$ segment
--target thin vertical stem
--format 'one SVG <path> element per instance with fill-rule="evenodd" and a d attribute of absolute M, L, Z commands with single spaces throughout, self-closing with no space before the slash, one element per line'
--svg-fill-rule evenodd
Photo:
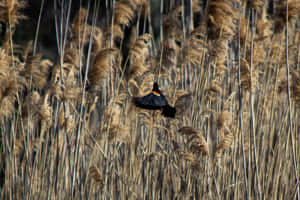
<path fill-rule="evenodd" d="M 44 4 L 44 0 L 42 0 L 39 14 L 37 26 L 36 31 L 34 43 L 33 50 L 33 55 L 35 55 L 36 51 L 36 49 L 38 37 L 40 26 L 41 18 L 43 10 Z"/>
<path fill-rule="evenodd" d="M 261 199 L 260 180 L 259 181 L 258 171 L 256 145 L 256 141 L 255 122 L 256 124 L 255 118 L 253 100 L 254 102 L 254 95 L 252 92 L 252 87 L 253 87 L 252 83 L 253 73 L 252 75 L 253 63 L 253 44 L 255 31 L 255 27 L 256 13 L 254 9 L 251 10 L 252 14 L 251 33 L 251 41 L 250 60 L 250 81 L 251 85 L 250 94 L 250 103 L 251 115 L 251 119 L 250 132 L 253 138 L 254 152 L 254 158 L 255 172 L 254 172 L 258 182 L 257 187 L 258 191 L 259 199 Z"/>
<path fill-rule="evenodd" d="M 241 9 L 240 7 L 240 12 L 238 26 L 238 39 L 237 48 L 238 66 L 238 84 L 239 102 L 239 133 L 241 142 L 243 161 L 244 180 L 245 194 L 245 199 L 247 200 L 248 198 L 247 173 L 246 164 L 244 147 L 243 136 L 243 120 L 242 113 L 243 115 L 242 99 L 243 95 L 242 97 L 241 79 L 240 60 L 240 39 L 241 13 Z"/>
<path fill-rule="evenodd" d="M 295 155 L 294 143 L 293 134 L 292 118 L 291 107 L 290 88 L 289 75 L 290 71 L 289 73 L 288 53 L 289 55 L 288 48 L 288 0 L 286 2 L 286 19 L 285 42 L 286 60 L 286 69 L 287 83 L 287 87 L 288 105 L 288 111 L 289 123 L 289 127 L 287 130 L 287 135 L 290 134 L 290 139 L 292 152 L 293 164 L 294 169 L 295 173 L 296 179 L 295 183 L 297 184 L 298 178 L 297 169 L 297 165 Z M 297 185 L 297 199 L 299 200 L 299 185 Z M 288 146 L 287 144 L 286 146 Z"/>
<path fill-rule="evenodd" d="M 161 0 L 160 16 L 160 41 L 163 41 L 163 10 L 164 0 Z"/>
<path fill-rule="evenodd" d="M 96 23 L 98 10 L 99 4 L 96 0 L 94 4 L 93 18 L 94 20 L 93 21 L 92 28 L 89 41 L 89 45 L 87 59 L 85 74 L 83 87 L 82 91 L 82 95 L 81 99 L 82 99 L 80 107 L 79 120 L 77 128 L 75 145 L 74 158 L 74 163 L 72 177 L 72 182 L 71 193 L 73 199 L 74 197 L 74 184 L 75 184 L 78 158 L 80 141 L 81 130 L 81 126 L 83 118 L 83 110 L 85 99 L 85 90 L 87 82 L 87 78 L 88 70 L 90 62 L 91 53 L 92 45 L 92 40 L 94 32 L 95 25 Z"/>

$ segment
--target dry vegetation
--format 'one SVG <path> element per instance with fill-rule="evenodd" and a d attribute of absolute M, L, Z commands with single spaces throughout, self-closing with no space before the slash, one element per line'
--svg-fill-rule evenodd
<path fill-rule="evenodd" d="M 105 20 L 107 24 L 99 24 L 97 15 L 99 6 L 97 1 L 88 7 L 80 9 L 74 19 L 68 18 L 57 22 L 56 27 L 64 27 L 59 23 L 68 23 L 72 29 L 57 29 L 58 56 L 56 60 L 48 60 L 46 55 L 38 54 L 35 40 L 22 48 L 12 40 L 16 23 L 27 23 L 21 11 L 26 4 L 19 0 L 0 0 L 0 19 L 7 27 L 0 51 L 0 149 L 0 165 L 1 199 L 243 199 L 299 199 L 300 165 L 300 26 L 299 22 L 300 0 L 288 0 L 288 14 L 286 1 L 242 0 L 209 0 L 206 5 L 201 1 L 163 1 L 163 13 L 160 17 L 161 27 L 159 35 L 155 38 L 151 24 L 160 22 L 152 20 L 151 10 L 154 3 L 146 0 L 126 0 L 114 1 L 114 8 Z M 131 97 L 144 95 L 150 91 L 154 80 L 158 81 L 170 104 L 177 108 L 176 119 L 163 118 L 160 113 L 136 108 L 132 105 Z M 68 10 L 59 10 L 68 16 Z"/>

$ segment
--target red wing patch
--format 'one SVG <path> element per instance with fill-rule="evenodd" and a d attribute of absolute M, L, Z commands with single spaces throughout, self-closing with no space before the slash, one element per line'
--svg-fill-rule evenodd
<path fill-rule="evenodd" d="M 161 96 L 160 95 L 158 92 L 154 91 L 152 91 L 153 94 L 157 96 Z"/>

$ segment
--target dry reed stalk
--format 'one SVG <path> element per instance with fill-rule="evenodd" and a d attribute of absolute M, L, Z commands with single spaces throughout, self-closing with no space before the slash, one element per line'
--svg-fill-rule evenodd
<path fill-rule="evenodd" d="M 250 198 L 284 199 L 286 193 L 295 198 L 300 183 L 289 177 L 295 177 L 295 172 L 291 168 L 293 164 L 291 147 L 295 148 L 295 160 L 298 164 L 297 150 L 299 146 L 298 125 L 299 118 L 297 111 L 300 102 L 299 73 L 294 65 L 298 63 L 299 46 L 291 44 L 300 42 L 296 27 L 289 26 L 289 39 L 286 50 L 289 54 L 284 56 L 283 35 L 273 33 L 275 26 L 281 19 L 284 24 L 298 15 L 294 9 L 299 5 L 290 1 L 292 16 L 282 19 L 276 17 L 275 22 L 269 15 L 269 3 L 262 4 L 261 0 L 245 1 L 240 13 L 241 17 L 240 28 L 236 41 L 243 45 L 237 46 L 231 42 L 232 38 L 236 31 L 236 1 L 215 1 L 208 1 L 208 5 L 199 18 L 195 15 L 195 2 L 183 5 L 180 10 L 183 20 L 178 24 L 175 19 L 165 23 L 164 36 L 168 35 L 174 37 L 159 41 L 162 45 L 162 51 L 158 53 L 155 47 L 150 46 L 151 40 L 139 39 L 135 27 L 133 37 L 129 45 L 132 49 L 128 79 L 119 78 L 119 71 L 115 70 L 116 79 L 106 73 L 112 68 L 112 56 L 108 55 L 107 67 L 100 67 L 96 73 L 109 83 L 100 95 L 95 97 L 95 93 L 89 93 L 85 101 L 85 85 L 82 80 L 82 67 L 89 67 L 89 54 L 85 60 L 82 53 L 84 41 L 92 46 L 92 55 L 96 58 L 108 41 L 103 38 L 100 27 L 94 27 L 94 35 L 86 21 L 87 11 L 73 21 L 72 32 L 70 36 L 73 40 L 64 47 L 64 56 L 60 58 L 62 62 L 53 67 L 53 63 L 31 55 L 31 41 L 22 52 L 12 41 L 13 30 L 6 31 L 0 56 L 0 107 L 1 129 L 0 148 L 3 155 L 0 156 L 0 175 L 1 199 L 80 197 L 118 199 L 161 199 L 191 198 L 204 199 L 210 198 L 241 199 L 245 195 Z M 170 102 L 174 103 L 180 117 L 170 121 L 162 119 L 160 114 L 134 109 L 128 99 L 128 92 L 135 96 L 142 95 L 151 91 L 158 63 L 156 57 L 162 60 L 161 64 L 166 68 L 173 68 L 176 74 L 162 73 L 159 78 L 162 83 L 171 77 L 176 80 L 165 92 L 174 97 Z M 126 18 L 117 20 L 99 19 L 103 21 L 121 22 L 125 24 L 113 24 L 113 35 L 109 31 L 109 37 L 125 39 L 130 35 L 124 35 L 124 30 L 134 25 L 138 30 L 142 25 L 141 20 L 148 12 L 150 25 L 155 24 L 155 4 L 151 4 L 153 9 L 150 17 L 148 6 L 140 5 L 146 1 L 130 0 L 112 1 L 124 4 L 133 12 L 129 15 L 116 13 Z M 189 33 L 189 28 L 193 20 L 202 24 L 207 22 L 209 32 L 216 35 L 212 38 L 202 25 L 185 36 L 185 40 L 178 39 L 176 31 Z M 161 14 L 171 15 L 169 9 L 178 7 L 178 2 L 163 0 Z M 192 124 L 208 135 L 208 143 L 198 130 L 191 127 L 183 127 L 180 131 L 181 135 L 173 133 L 183 124 Z M 108 176 L 104 177 L 96 166 L 85 169 L 95 157 Z M 107 140 L 101 140 L 105 145 L 99 145 L 91 133 L 107 133 Z M 227 99 L 225 98 L 240 87 L 240 103 L 232 95 Z M 89 177 L 93 177 L 93 183 L 101 186 L 101 193 L 87 182 Z M 287 112 L 287 98 L 288 88 L 290 89 L 291 111 Z M 98 126 L 90 128 L 85 127 L 94 116 Z M 256 139 L 249 134 L 235 139 L 237 132 L 246 133 L 251 130 Z M 248 11 L 255 9 L 255 17 L 247 19 Z M 231 76 L 240 71 L 240 83 L 235 83 L 236 76 Z M 274 5 L 286 8 L 285 2 L 276 1 Z M 232 146 L 230 157 L 221 154 Z M 240 61 L 240 69 L 236 68 L 235 55 Z M 111 85 L 119 85 L 117 91 L 109 90 Z M 248 28 L 255 28 L 252 40 Z M 287 60 L 290 73 L 283 69 Z M 47 86 L 49 74 L 53 74 L 50 81 L 51 86 Z M 23 88 L 31 84 L 33 90 L 29 91 Z M 208 102 L 204 97 L 204 90 L 209 97 Z M 189 106 L 192 100 L 193 106 L 191 115 Z M 210 158 L 219 161 L 211 165 Z M 292 126 L 290 135 L 285 133 Z M 276 90 L 285 96 L 277 96 Z M 97 86 L 102 87 L 102 83 L 96 82 Z M 213 47 L 208 53 L 206 47 Z M 120 41 L 116 41 L 115 46 L 119 46 Z M 256 24 L 249 25 L 252 19 Z M 243 172 L 247 175 L 242 181 Z M 82 91 L 83 97 L 77 96 Z M 73 134 L 76 126 L 77 135 Z M 291 137 L 292 145 L 288 145 Z M 135 40 L 140 41 L 134 46 Z M 181 66 L 188 63 L 189 67 Z M 179 156 L 173 152 L 179 152 Z M 241 165 L 246 161 L 247 165 Z"/>

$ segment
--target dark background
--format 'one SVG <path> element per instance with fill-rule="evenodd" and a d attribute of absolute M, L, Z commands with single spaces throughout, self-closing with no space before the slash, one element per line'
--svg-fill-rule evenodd
<path fill-rule="evenodd" d="M 44 4 L 42 12 L 41 22 L 39 32 L 37 51 L 50 58 L 55 58 L 57 55 L 57 45 L 55 23 L 55 14 L 57 17 L 57 21 L 60 22 L 61 18 L 61 10 L 64 10 L 66 14 L 70 0 L 44 0 Z M 19 22 L 19 23 L 16 27 L 13 40 L 17 44 L 24 47 L 30 40 L 34 40 L 36 32 L 39 14 L 41 8 L 42 0 L 26 0 L 26 7 L 21 12 L 28 18 Z M 111 4 L 112 0 L 100 0 L 100 8 L 98 14 L 97 26 L 103 29 L 108 24 L 111 17 L 112 4 Z M 149 0 L 151 8 L 151 21 L 155 39 L 159 36 L 160 28 L 160 8 L 161 0 Z M 73 18 L 81 7 L 87 8 L 89 3 L 91 12 L 94 7 L 95 0 L 72 0 L 69 27 L 70 28 Z M 172 0 L 174 1 L 164 1 L 164 14 L 169 13 L 172 7 L 176 7 L 182 4 L 182 0 Z M 197 16 L 194 16 L 194 26 L 196 27 L 202 19 Z M 268 5 L 270 15 L 273 9 L 273 0 L 269 0 Z M 208 0 L 199 0 L 199 4 L 204 8 Z M 187 10 L 190 0 L 184 0 L 185 8 Z M 5 26 L 2 25 L 2 33 L 5 32 Z M 3 40 L 3 34 L 1 34 L 0 43 L 1 44 Z M 91 24 L 91 16 L 88 23 Z M 56 11 L 54 3 L 56 5 Z M 169 3 L 172 2 L 172 5 Z"/>

